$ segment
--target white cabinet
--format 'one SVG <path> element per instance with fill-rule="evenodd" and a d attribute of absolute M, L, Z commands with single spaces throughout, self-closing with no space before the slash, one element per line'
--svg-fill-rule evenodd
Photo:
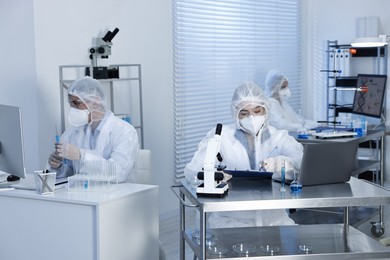
<path fill-rule="evenodd" d="M 0 254 L 0 259 L 10 259 L 21 260 L 25 259 L 60 260 L 80 259 L 85 260 L 99 260 L 146 259 L 157 260 L 159 253 L 159 224 L 158 201 L 158 186 L 123 183 L 115 191 L 109 192 L 69 191 L 65 188 L 56 191 L 50 195 L 39 195 L 36 191 L 22 190 L 2 191 L 0 195 L 0 206 L 2 210 L 0 217 L 1 223 L 9 223 L 3 225 L 0 236 L 1 249 Z"/>
<path fill-rule="evenodd" d="M 106 89 L 108 104 L 113 113 L 119 117 L 126 118 L 130 118 L 130 123 L 134 126 L 138 133 L 140 140 L 140 147 L 144 148 L 143 110 L 142 97 L 142 89 L 141 64 L 119 64 L 117 65 L 111 65 L 107 68 L 114 68 L 118 75 L 108 78 L 98 79 Z M 86 71 L 90 69 L 90 65 L 64 65 L 59 67 L 60 89 L 61 117 L 61 130 L 64 131 L 67 126 L 66 114 L 69 107 L 67 100 L 68 98 L 66 92 L 73 81 L 86 75 Z"/>

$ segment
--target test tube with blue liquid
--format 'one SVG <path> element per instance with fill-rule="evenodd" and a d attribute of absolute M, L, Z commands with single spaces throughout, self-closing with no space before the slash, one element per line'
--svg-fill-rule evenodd
<path fill-rule="evenodd" d="M 285 190 L 285 160 L 283 160 L 281 170 L 281 184 L 280 191 L 285 192 L 286 188 Z"/>
<path fill-rule="evenodd" d="M 55 129 L 56 133 L 55 137 L 56 139 L 56 143 L 59 143 L 60 141 L 60 136 L 58 130 L 57 125 L 55 125 Z"/>
<path fill-rule="evenodd" d="M 55 134 L 56 143 L 60 143 L 60 138 L 61 136 L 58 130 L 57 125 L 55 125 L 56 136 Z M 64 162 L 65 164 L 69 164 L 69 160 L 65 159 L 64 158 Z"/>

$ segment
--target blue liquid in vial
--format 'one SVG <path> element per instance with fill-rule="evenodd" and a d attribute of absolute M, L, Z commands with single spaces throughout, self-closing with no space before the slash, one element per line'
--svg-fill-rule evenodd
<path fill-rule="evenodd" d="M 298 192 L 302 190 L 302 185 L 299 183 L 291 183 L 290 186 L 290 190 L 293 192 Z"/>
<path fill-rule="evenodd" d="M 309 134 L 307 133 L 299 133 L 297 137 L 299 138 L 297 139 L 309 139 Z"/>

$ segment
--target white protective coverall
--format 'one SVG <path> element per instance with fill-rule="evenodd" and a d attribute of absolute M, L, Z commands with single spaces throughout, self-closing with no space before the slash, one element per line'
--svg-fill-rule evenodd
<path fill-rule="evenodd" d="M 310 129 L 319 125 L 314 121 L 305 119 L 297 113 L 294 110 L 287 102 L 287 100 L 291 94 L 291 93 L 288 87 L 288 79 L 277 70 L 272 70 L 267 73 L 265 80 L 265 90 L 266 94 L 269 99 L 270 105 L 269 125 L 273 126 L 278 129 L 285 129 L 289 131 L 295 131 L 304 126 Z M 287 87 L 282 88 L 283 84 Z"/>
<path fill-rule="evenodd" d="M 248 104 L 255 104 L 264 107 L 268 110 L 267 99 L 260 88 L 253 83 L 246 83 L 236 89 L 232 101 L 232 111 L 236 124 L 227 125 L 223 125 L 221 135 L 221 146 L 220 153 L 223 159 L 222 163 L 227 169 L 248 170 L 258 170 L 262 161 L 267 162 L 266 171 L 274 171 L 274 176 L 280 174 L 276 169 L 280 169 L 280 162 L 284 159 L 286 163 L 286 176 L 292 177 L 293 170 L 300 167 L 303 151 L 302 145 L 296 141 L 293 137 L 289 136 L 287 130 L 278 130 L 273 127 L 267 125 L 267 119 L 256 136 L 249 135 L 243 131 L 238 118 L 238 112 Z M 213 228 L 255 226 L 282 225 L 294 224 L 293 220 L 289 218 L 286 210 L 263 210 L 261 211 L 227 212 L 214 213 L 210 214 L 208 221 L 209 226 Z M 188 182 L 193 183 L 198 172 L 202 169 L 205 157 L 208 141 L 215 133 L 215 128 L 208 132 L 206 137 L 199 143 L 198 148 L 193 157 L 190 163 L 186 165 L 184 172 Z M 254 145 L 254 151 L 250 152 L 248 144 L 252 138 Z M 234 196 L 234 194 L 229 194 L 229 196 Z"/>
<path fill-rule="evenodd" d="M 138 136 L 134 127 L 127 122 L 115 116 L 106 106 L 104 89 L 98 81 L 88 77 L 76 81 L 69 87 L 68 94 L 77 97 L 90 107 L 98 107 L 97 111 L 90 112 L 94 118 L 90 123 L 80 126 L 72 126 L 63 133 L 60 139 L 61 145 L 68 144 L 79 150 L 80 157 L 79 160 L 70 160 L 64 159 L 60 167 L 52 170 L 57 171 L 57 178 L 67 177 L 74 174 L 75 167 L 79 167 L 84 162 L 89 160 L 93 161 L 108 160 L 115 162 L 116 172 L 119 183 L 126 180 L 133 181 L 132 173 L 138 158 L 139 146 Z"/>

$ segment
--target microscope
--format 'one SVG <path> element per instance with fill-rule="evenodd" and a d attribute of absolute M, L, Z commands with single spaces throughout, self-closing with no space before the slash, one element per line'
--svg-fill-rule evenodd
<path fill-rule="evenodd" d="M 111 55 L 112 40 L 120 30 L 116 27 L 112 32 L 110 31 L 107 32 L 104 37 L 100 38 L 96 38 L 95 45 L 90 48 L 89 50 L 91 62 L 93 73 L 93 78 L 98 79 L 119 78 L 119 72 L 117 67 L 104 67 L 98 66 L 98 58 L 104 59 L 108 59 L 109 55 Z M 86 75 L 90 77 L 90 68 L 86 68 Z"/>
<path fill-rule="evenodd" d="M 208 144 L 204 163 L 203 168 L 203 172 L 198 173 L 197 178 L 205 181 L 197 187 L 196 192 L 198 195 L 217 196 L 223 196 L 227 192 L 229 187 L 227 183 L 222 181 L 223 179 L 223 172 L 216 170 L 215 164 L 217 159 L 222 162 L 222 158 L 219 153 L 220 149 L 221 139 L 222 124 L 217 124 L 216 131 L 214 136 L 208 140 Z"/>

